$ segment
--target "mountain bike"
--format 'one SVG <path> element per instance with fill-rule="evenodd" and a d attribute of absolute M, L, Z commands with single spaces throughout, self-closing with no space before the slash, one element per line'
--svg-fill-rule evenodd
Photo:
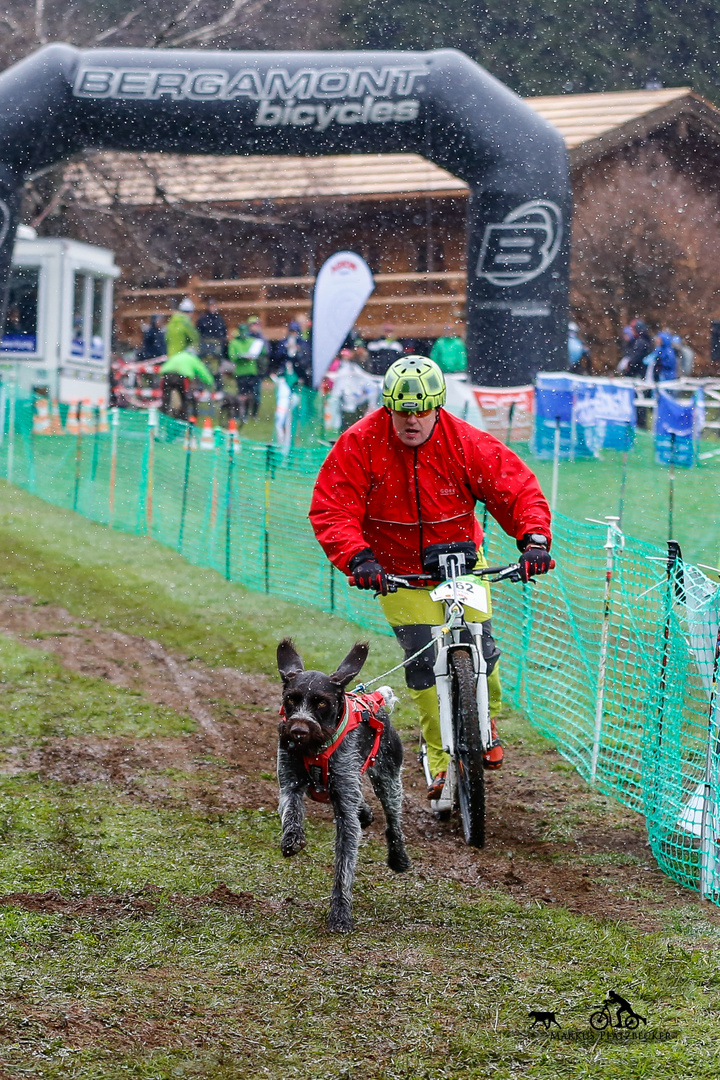
<path fill-rule="evenodd" d="M 388 591 L 437 582 L 430 595 L 432 600 L 444 603 L 445 623 L 432 627 L 435 655 L 434 670 L 439 704 L 442 747 L 450 756 L 445 783 L 440 798 L 431 802 L 432 809 L 441 820 L 448 820 L 454 810 L 459 810 L 465 842 L 470 846 L 482 848 L 485 842 L 485 793 L 483 755 L 492 745 L 487 679 L 487 665 L 482 646 L 483 627 L 491 613 L 488 583 L 521 580 L 519 563 L 496 567 L 484 567 L 466 573 L 466 554 L 461 551 L 448 551 L 439 555 L 440 579 L 426 574 L 388 575 Z M 432 782 L 425 743 L 421 738 L 420 758 L 428 785 Z M 465 606 L 488 615 L 483 622 L 470 623 L 465 620 Z"/>

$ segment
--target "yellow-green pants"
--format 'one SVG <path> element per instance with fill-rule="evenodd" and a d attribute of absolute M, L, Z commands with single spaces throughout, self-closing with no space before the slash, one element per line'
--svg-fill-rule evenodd
<path fill-rule="evenodd" d="M 431 626 L 443 624 L 445 618 L 443 602 L 432 601 L 429 589 L 402 589 L 381 598 L 382 609 L 407 656 L 411 656 L 431 639 Z M 434 648 L 427 648 L 422 655 L 405 667 L 406 684 L 419 712 L 421 730 L 427 746 L 430 771 L 435 776 L 447 768 L 448 756 L 442 749 L 438 700 L 433 669 L 434 661 Z M 488 626 L 488 633 L 484 634 L 484 654 L 490 670 L 488 677 L 488 692 L 491 715 L 496 715 L 501 706 L 502 695 L 499 668 L 497 661 L 499 654 Z M 468 622 L 488 622 L 487 614 L 465 607 L 465 617 Z"/>

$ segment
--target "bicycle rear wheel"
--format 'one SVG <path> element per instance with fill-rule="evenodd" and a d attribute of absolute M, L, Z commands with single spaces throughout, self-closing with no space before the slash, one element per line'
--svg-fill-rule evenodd
<path fill-rule="evenodd" d="M 450 653 L 449 662 L 451 674 L 451 696 L 457 778 L 458 799 L 465 842 L 471 846 L 482 848 L 485 842 L 485 805 L 483 753 L 478 714 L 474 672 L 470 651 L 463 649 L 455 649 Z"/>

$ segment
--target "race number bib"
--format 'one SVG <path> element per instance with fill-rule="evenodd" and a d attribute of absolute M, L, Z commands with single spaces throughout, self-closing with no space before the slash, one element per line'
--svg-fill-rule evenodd
<path fill-rule="evenodd" d="M 472 577 L 459 577 L 455 583 L 456 595 L 463 604 L 485 614 L 489 613 L 488 589 L 485 584 Z M 445 581 L 435 588 L 430 594 L 432 601 L 451 601 L 453 597 L 453 582 Z"/>

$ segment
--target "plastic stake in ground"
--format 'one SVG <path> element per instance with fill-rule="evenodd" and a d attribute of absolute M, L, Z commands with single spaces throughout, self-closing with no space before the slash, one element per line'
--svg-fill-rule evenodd
<path fill-rule="evenodd" d="M 598 762 L 602 731 L 610 621 L 611 611 L 611 595 L 615 548 L 620 534 L 618 528 L 618 518 L 614 516 L 606 516 L 607 525 L 607 536 L 605 545 L 606 555 L 606 565 L 602 628 L 601 634 L 594 733 L 590 774 L 590 782 L 594 784 L 596 780 Z"/>

